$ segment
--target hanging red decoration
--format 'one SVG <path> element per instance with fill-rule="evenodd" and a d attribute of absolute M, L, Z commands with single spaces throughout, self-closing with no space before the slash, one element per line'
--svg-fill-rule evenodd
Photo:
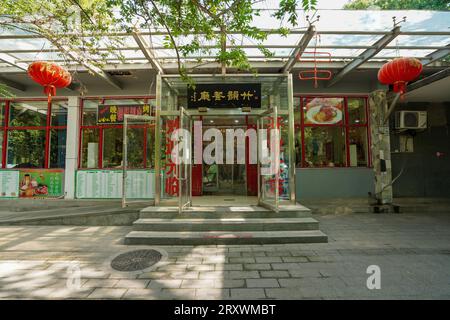
<path fill-rule="evenodd" d="M 44 87 L 44 92 L 48 97 L 48 102 L 51 103 L 51 97 L 56 95 L 56 88 L 63 88 L 69 86 L 72 80 L 70 73 L 59 65 L 53 63 L 41 61 L 37 61 L 30 64 L 28 68 L 28 74 L 32 80 L 38 83 Z"/>
<path fill-rule="evenodd" d="M 389 85 L 393 85 L 393 91 L 399 93 L 404 94 L 406 91 L 406 87 L 407 83 L 417 78 L 421 73 L 423 68 L 422 64 L 418 59 L 414 58 L 397 58 L 385 64 L 384 64 L 378 73 L 378 78 L 381 83 Z"/>

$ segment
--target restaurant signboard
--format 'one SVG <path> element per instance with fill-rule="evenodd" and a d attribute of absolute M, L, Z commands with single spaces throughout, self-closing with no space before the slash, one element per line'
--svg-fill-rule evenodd
<path fill-rule="evenodd" d="M 204 108 L 249 108 L 261 108 L 261 83 L 218 83 L 216 84 L 196 84 L 195 88 L 191 87 L 188 87 L 187 105 L 189 109 Z"/>
<path fill-rule="evenodd" d="M 132 115 L 138 115 L 151 116 L 151 106 L 148 104 L 138 104 L 134 105 L 98 105 L 97 114 L 97 124 L 119 124 L 123 123 L 125 114 Z"/>

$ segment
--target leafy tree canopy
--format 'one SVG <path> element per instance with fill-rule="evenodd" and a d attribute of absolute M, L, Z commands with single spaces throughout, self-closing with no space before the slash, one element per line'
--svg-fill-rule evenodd
<path fill-rule="evenodd" d="M 344 6 L 345 9 L 352 9 L 361 10 L 368 9 L 371 7 L 379 7 L 380 9 L 387 10 L 391 9 L 394 10 L 406 10 L 410 9 L 421 10 L 450 10 L 450 0 L 354 0 Z"/>
<path fill-rule="evenodd" d="M 239 45 L 245 40 L 236 33 L 242 33 L 245 39 L 251 41 L 267 56 L 272 56 L 271 52 L 262 46 L 263 41 L 269 34 L 253 26 L 253 18 L 261 13 L 254 9 L 254 5 L 266 2 L 261 0 L 45 0 L 0 0 L 0 28 L 30 32 L 44 36 L 50 43 L 61 51 L 64 59 L 76 61 L 86 66 L 103 66 L 108 58 L 123 59 L 117 48 L 121 48 L 123 40 L 119 37 L 102 37 L 105 32 L 121 32 L 144 28 L 152 33 L 165 30 L 164 46 L 175 51 L 178 62 L 179 73 L 188 80 L 189 71 L 183 63 L 183 57 L 190 55 L 201 55 L 206 53 L 215 57 L 222 67 L 231 66 L 238 69 L 251 70 L 245 51 Z M 279 6 L 272 15 L 280 21 L 280 26 L 288 24 L 297 27 L 298 9 L 314 9 L 317 0 L 279 0 Z M 280 27 L 276 32 L 285 35 L 289 32 L 288 28 Z"/>

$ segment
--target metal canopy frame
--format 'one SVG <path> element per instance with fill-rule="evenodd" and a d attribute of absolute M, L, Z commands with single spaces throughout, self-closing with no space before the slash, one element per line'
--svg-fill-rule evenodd
<path fill-rule="evenodd" d="M 389 33 L 385 35 L 374 44 L 372 48 L 368 49 L 361 54 L 343 68 L 340 72 L 336 74 L 333 78 L 328 84 L 327 86 L 330 87 L 339 82 L 342 78 L 353 70 L 357 68 L 365 62 L 372 58 L 384 48 L 397 37 L 400 33 L 400 28 L 401 27 L 397 26 Z"/>
<path fill-rule="evenodd" d="M 391 54 L 382 56 L 377 55 L 382 49 L 429 51 L 416 56 L 424 65 L 431 66 L 450 54 L 450 44 L 442 45 L 408 45 L 388 46 L 397 36 L 413 36 L 417 37 L 436 36 L 450 36 L 450 31 L 401 31 L 398 27 L 388 31 L 373 31 L 318 30 L 312 25 L 306 30 L 291 30 L 289 34 L 300 36 L 296 43 L 286 39 L 286 44 L 267 44 L 267 49 L 285 49 L 291 54 L 277 54 L 269 58 L 252 54 L 247 54 L 251 64 L 254 68 L 273 68 L 282 73 L 291 71 L 292 69 L 308 67 L 308 62 L 297 62 L 295 58 L 311 47 L 309 43 L 314 34 L 325 35 L 382 36 L 374 44 L 362 45 L 358 43 L 351 43 L 331 45 L 317 45 L 318 49 L 365 50 L 362 54 L 354 55 L 332 55 L 332 63 L 326 66 L 330 68 L 341 69 L 329 85 L 333 85 L 350 72 L 360 67 L 369 67 L 373 65 L 378 68 L 381 62 L 394 58 Z M 68 66 L 69 70 L 86 71 L 93 72 L 116 89 L 122 89 L 122 84 L 105 70 L 123 70 L 152 69 L 162 74 L 177 70 L 176 57 L 158 51 L 168 49 L 163 46 L 150 46 L 143 37 L 150 36 L 165 36 L 167 32 L 157 30 L 153 31 L 135 29 L 131 32 L 108 33 L 102 34 L 106 37 L 130 37 L 134 42 L 117 49 L 118 51 L 135 52 L 135 56 L 125 56 L 123 61 L 111 57 L 102 69 L 78 58 L 79 54 L 69 48 L 62 48 L 72 59 Z M 0 50 L 0 72 L 6 75 L 12 73 L 25 73 L 28 65 L 33 60 L 17 55 L 26 54 L 53 53 L 62 54 L 61 50 L 53 46 L 49 48 L 24 49 L 19 47 Z M 214 55 L 191 55 L 183 58 L 189 68 L 195 67 L 204 68 L 220 68 L 220 64 L 216 62 Z M 33 34 L 1 34 L 0 39 L 0 47 L 3 40 L 17 40 L 46 39 L 42 36 Z M 240 46 L 231 45 L 226 48 L 230 49 L 236 47 L 249 50 L 259 48 L 254 44 L 244 44 Z M 15 89 L 22 90 L 23 86 L 15 81 L 8 81 L 4 79 L 3 83 Z M 269 35 L 278 33 L 276 29 L 264 29 Z M 56 62 L 64 62 L 65 60 L 61 58 L 52 59 Z M 215 48 L 211 45 L 205 45 L 204 48 Z M 108 48 L 100 48 L 102 52 Z M 81 64 L 75 62 L 81 60 Z"/>

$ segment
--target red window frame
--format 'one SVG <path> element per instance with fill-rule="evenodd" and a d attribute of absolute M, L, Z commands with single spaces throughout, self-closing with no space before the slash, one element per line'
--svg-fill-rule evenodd
<path fill-rule="evenodd" d="M 366 168 L 371 168 L 372 166 L 370 144 L 370 121 L 368 109 L 368 96 L 364 95 L 310 95 L 294 94 L 294 99 L 300 99 L 299 109 L 295 107 L 294 112 L 300 112 L 300 122 L 295 122 L 295 130 L 301 130 L 301 164 L 300 168 L 330 168 L 328 167 L 320 166 L 312 167 L 306 166 L 306 161 L 305 136 L 304 134 L 305 128 L 312 127 L 336 127 L 343 128 L 345 135 L 345 147 L 346 152 L 345 157 L 346 157 L 345 165 L 340 167 L 332 167 L 335 168 L 363 168 L 361 167 L 350 167 L 349 133 L 349 128 L 359 127 L 366 128 L 367 146 L 367 164 Z M 343 99 L 344 103 L 343 107 L 345 116 L 341 124 L 308 124 L 304 123 L 304 114 L 303 109 L 305 100 L 315 98 L 336 98 Z M 348 99 L 364 99 L 364 104 L 366 121 L 362 124 L 349 124 Z"/>
<path fill-rule="evenodd" d="M 156 96 L 152 95 L 153 96 L 101 96 L 85 97 L 81 98 L 79 103 L 80 107 L 79 114 L 79 133 L 78 164 L 77 166 L 79 170 L 106 169 L 104 170 L 113 169 L 118 169 L 114 168 L 103 167 L 103 147 L 104 129 L 115 128 L 123 129 L 123 124 L 107 124 L 85 125 L 83 123 L 83 115 L 84 101 L 89 100 L 93 100 L 100 101 L 103 103 L 108 100 L 121 100 L 140 99 L 144 100 L 144 104 L 149 102 L 147 101 L 156 99 Z M 81 168 L 82 160 L 82 138 L 83 129 L 98 129 L 99 134 L 98 153 L 98 168 Z M 146 169 L 150 168 L 147 164 L 147 153 L 147 148 L 145 147 L 143 153 L 143 166 L 135 169 Z M 147 130 L 144 130 L 143 138 L 144 146 L 148 144 Z M 141 128 L 145 129 L 147 127 L 144 125 L 133 125 L 132 128 Z"/>
<path fill-rule="evenodd" d="M 14 99 L 0 99 L 0 103 L 4 105 L 4 120 L 0 130 L 2 130 L 3 134 L 1 161 L 2 161 L 1 168 L 3 169 L 7 169 L 7 158 L 8 136 L 8 131 L 21 130 L 45 130 L 45 137 L 44 160 L 44 167 L 38 169 L 48 169 L 50 165 L 50 137 L 52 129 L 61 130 L 67 129 L 67 126 L 51 126 L 51 113 L 52 103 L 47 103 L 47 111 L 46 126 L 9 126 L 9 121 L 10 107 L 11 103 L 22 102 L 33 102 L 48 101 L 48 98 L 16 98 Z M 67 101 L 67 98 L 53 98 L 51 102 L 60 101 Z M 64 169 L 63 167 L 58 169 Z"/>

